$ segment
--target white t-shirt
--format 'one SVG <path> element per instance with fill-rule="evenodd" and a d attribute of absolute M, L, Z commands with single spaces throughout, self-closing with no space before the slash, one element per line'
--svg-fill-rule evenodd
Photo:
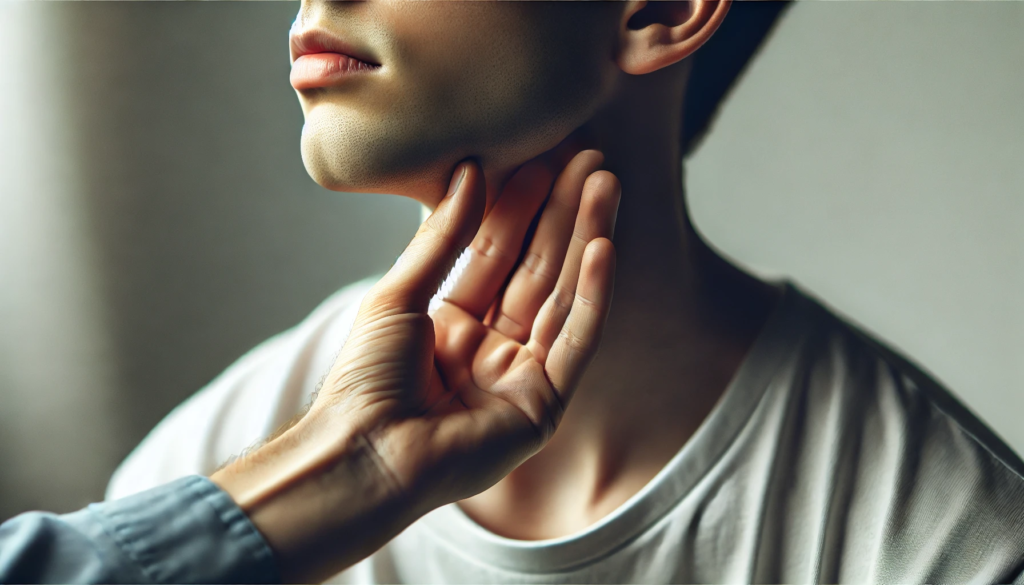
<path fill-rule="evenodd" d="M 789 283 L 782 298 L 721 399 L 699 429 L 654 479 L 613 513 L 582 532 L 563 538 L 541 541 L 517 541 L 499 537 L 477 525 L 453 503 L 420 519 L 378 552 L 335 578 L 338 582 L 501 583 L 608 582 L 1024 582 L 1024 464 L 996 436 L 920 370 L 845 323 Z M 116 471 L 107 497 L 120 497 L 190 474 L 208 474 L 233 455 L 275 430 L 301 410 L 332 364 L 348 332 L 363 294 L 373 283 L 368 279 L 340 290 L 298 326 L 258 346 L 162 421 Z"/>

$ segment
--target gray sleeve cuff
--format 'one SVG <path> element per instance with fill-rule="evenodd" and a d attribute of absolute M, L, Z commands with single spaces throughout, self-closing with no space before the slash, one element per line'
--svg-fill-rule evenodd
<path fill-rule="evenodd" d="M 64 521 L 92 537 L 100 554 L 111 559 L 119 557 L 131 565 L 110 575 L 113 581 L 138 581 L 140 577 L 148 582 L 241 582 L 258 583 L 281 582 L 272 552 L 262 536 L 228 495 L 205 477 L 190 476 L 123 499 L 92 505 L 81 511 L 63 516 Z"/>

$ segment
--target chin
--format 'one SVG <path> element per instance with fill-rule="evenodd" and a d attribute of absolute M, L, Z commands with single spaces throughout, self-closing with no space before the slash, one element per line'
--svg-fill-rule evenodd
<path fill-rule="evenodd" d="M 391 139 L 385 129 L 373 128 L 346 117 L 335 116 L 328 119 L 310 117 L 302 129 L 301 152 L 304 165 L 311 178 L 327 189 L 340 192 L 381 193 L 406 196 L 428 205 L 439 201 L 443 196 L 448 183 L 447 173 L 462 159 L 456 154 L 438 156 L 436 149 L 432 154 L 424 147 L 401 147 L 402 141 Z"/>
<path fill-rule="evenodd" d="M 556 145 L 574 129 L 576 121 L 562 120 L 543 123 L 513 123 L 500 119 L 488 124 L 462 125 L 450 124 L 442 129 L 414 116 L 401 116 L 398 111 L 388 115 L 361 116 L 350 107 L 322 103 L 307 111 L 302 133 L 301 148 L 303 161 L 309 175 L 321 186 L 338 192 L 383 193 L 405 196 L 432 207 L 443 198 L 450 181 L 450 174 L 458 163 L 469 156 L 479 160 L 488 179 L 500 180 L 506 173 Z M 526 115 L 520 115 L 519 119 L 531 119 Z"/>
<path fill-rule="evenodd" d="M 301 149 L 303 163 L 310 177 L 324 188 L 335 191 L 350 192 L 377 192 L 388 187 L 388 182 L 380 173 L 374 172 L 373 167 L 358 154 L 350 149 L 340 149 L 335 145 L 326 144 L 317 138 L 308 138 L 304 132 Z"/>

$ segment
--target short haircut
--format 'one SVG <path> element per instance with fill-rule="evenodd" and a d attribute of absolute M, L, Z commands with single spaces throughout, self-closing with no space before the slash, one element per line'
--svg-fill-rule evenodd
<path fill-rule="evenodd" d="M 694 151 L 708 131 L 723 102 L 767 38 L 780 17 L 791 2 L 779 0 L 749 0 L 734 2 L 722 24 L 709 41 L 693 55 L 693 64 L 683 105 L 683 120 L 682 151 L 687 158 Z"/>

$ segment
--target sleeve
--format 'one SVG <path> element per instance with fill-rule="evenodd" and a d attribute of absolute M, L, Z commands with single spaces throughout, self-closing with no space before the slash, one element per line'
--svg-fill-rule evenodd
<path fill-rule="evenodd" d="M 248 582 L 253 583 L 280 582 L 280 577 L 271 551 L 263 538 L 229 496 L 204 477 L 192 476 L 123 499 L 92 505 L 75 513 L 60 515 L 36 512 L 22 514 L 0 525 L 0 582 L 129 583 L 173 582 L 178 583 Z"/>
<path fill-rule="evenodd" d="M 297 326 L 268 340 L 245 355 L 204 388 L 180 405 L 155 427 L 116 470 L 107 489 L 106 499 L 120 498 L 189 475 L 209 475 L 230 458 L 271 433 L 299 413 L 330 368 L 346 339 L 362 298 L 375 281 L 376 276 L 345 287 L 326 300 Z"/>

